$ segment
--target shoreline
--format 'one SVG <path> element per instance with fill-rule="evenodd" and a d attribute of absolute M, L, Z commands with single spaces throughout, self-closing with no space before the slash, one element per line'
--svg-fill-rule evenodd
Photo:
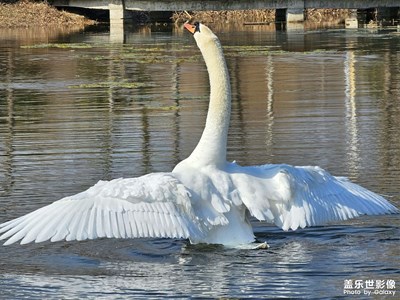
<path fill-rule="evenodd" d="M 77 27 L 82 28 L 86 26 L 98 24 L 97 21 L 89 19 L 84 16 L 57 9 L 46 2 L 35 2 L 27 0 L 22 0 L 17 2 L 11 1 L 0 1 L 0 28 L 20 28 L 43 27 L 41 28 L 50 27 Z"/>

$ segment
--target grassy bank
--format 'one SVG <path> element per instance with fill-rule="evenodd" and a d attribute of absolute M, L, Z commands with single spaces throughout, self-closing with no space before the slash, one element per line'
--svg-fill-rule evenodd
<path fill-rule="evenodd" d="M 25 0 L 22 0 L 17 2 L 7 1 L 0 1 L 0 27 L 5 28 L 18 28 L 41 27 L 83 27 L 87 25 L 95 24 L 96 22 L 79 15 L 59 10 L 44 2 L 37 2 Z"/>

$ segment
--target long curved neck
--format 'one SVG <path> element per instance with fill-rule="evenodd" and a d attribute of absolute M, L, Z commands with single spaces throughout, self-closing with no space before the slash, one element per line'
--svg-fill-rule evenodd
<path fill-rule="evenodd" d="M 220 42 L 217 38 L 205 44 L 198 43 L 208 70 L 210 85 L 210 99 L 205 128 L 203 132 L 200 140 L 196 147 L 188 159 L 197 164 L 206 165 L 213 164 L 217 166 L 226 163 L 226 150 L 231 108 L 231 91 L 229 75 Z"/>

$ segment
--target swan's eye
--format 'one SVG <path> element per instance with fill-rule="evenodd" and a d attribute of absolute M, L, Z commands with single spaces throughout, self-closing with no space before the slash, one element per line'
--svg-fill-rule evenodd
<path fill-rule="evenodd" d="M 195 32 L 199 32 L 200 34 L 200 23 L 199 22 L 195 22 L 194 24 L 195 28 Z"/>

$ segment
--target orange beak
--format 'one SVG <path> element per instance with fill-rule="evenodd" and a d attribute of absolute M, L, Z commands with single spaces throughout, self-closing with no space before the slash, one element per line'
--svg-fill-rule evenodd
<path fill-rule="evenodd" d="M 195 33 L 195 31 L 196 27 L 194 25 L 187 23 L 185 23 L 184 26 L 187 30 L 193 34 Z"/>

